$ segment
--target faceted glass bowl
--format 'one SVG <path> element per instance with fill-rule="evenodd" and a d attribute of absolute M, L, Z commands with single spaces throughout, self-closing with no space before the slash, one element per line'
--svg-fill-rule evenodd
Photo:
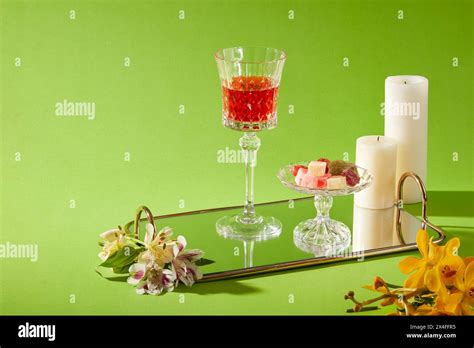
<path fill-rule="evenodd" d="M 281 183 L 285 186 L 291 189 L 301 193 L 312 195 L 319 195 L 342 196 L 352 194 L 360 191 L 364 189 L 369 186 L 373 178 L 372 176 L 366 169 L 356 166 L 360 180 L 358 184 L 352 187 L 348 186 L 343 189 L 312 188 L 297 185 L 295 181 L 295 177 L 291 173 L 293 166 L 298 165 L 308 166 L 309 161 L 301 162 L 290 164 L 279 169 L 277 176 Z"/>

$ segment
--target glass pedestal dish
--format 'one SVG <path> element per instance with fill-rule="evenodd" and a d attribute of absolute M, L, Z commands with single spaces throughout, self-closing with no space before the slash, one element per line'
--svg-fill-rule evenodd
<path fill-rule="evenodd" d="M 294 229 L 293 235 L 295 245 L 302 250 L 312 253 L 316 256 L 327 256 L 336 255 L 347 249 L 351 242 L 351 232 L 348 226 L 342 222 L 330 218 L 330 210 L 332 206 L 334 196 L 346 196 L 362 190 L 369 186 L 372 180 L 372 175 L 364 168 L 356 167 L 361 181 L 356 186 L 348 186 L 342 189 L 310 188 L 296 184 L 295 178 L 292 174 L 292 168 L 296 165 L 302 165 L 307 166 L 309 162 L 302 162 L 288 165 L 280 169 L 277 174 L 278 178 L 284 186 L 301 193 L 309 194 L 314 196 L 314 203 L 317 213 L 316 217 L 300 222 Z"/>

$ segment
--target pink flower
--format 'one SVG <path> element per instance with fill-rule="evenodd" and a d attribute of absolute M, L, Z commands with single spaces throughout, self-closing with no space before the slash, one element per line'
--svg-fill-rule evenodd
<path fill-rule="evenodd" d="M 128 283 L 132 285 L 136 285 L 145 277 L 146 271 L 146 265 L 141 263 L 136 263 L 132 265 L 131 265 L 129 269 L 130 276 L 127 280 Z"/>
<path fill-rule="evenodd" d="M 172 269 L 175 274 L 177 279 L 187 286 L 192 286 L 196 280 L 202 279 L 202 274 L 199 269 L 195 264 L 196 261 L 202 258 L 203 254 L 201 250 L 196 249 L 188 250 L 184 250 L 186 243 L 186 239 L 182 236 L 178 236 L 176 246 L 174 249 L 175 257 L 171 262 L 172 264 Z"/>
<path fill-rule="evenodd" d="M 174 290 L 175 283 L 176 277 L 174 273 L 169 270 L 156 266 L 146 271 L 146 280 L 145 280 L 139 284 L 136 290 L 137 294 L 142 294 L 159 295 L 165 290 L 169 292 Z"/>

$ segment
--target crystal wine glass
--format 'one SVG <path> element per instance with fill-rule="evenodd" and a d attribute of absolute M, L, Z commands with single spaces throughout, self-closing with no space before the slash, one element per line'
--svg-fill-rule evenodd
<path fill-rule="evenodd" d="M 281 233 L 282 226 L 280 221 L 273 217 L 265 217 L 256 214 L 254 208 L 254 172 L 260 141 L 256 133 L 263 130 L 267 130 L 275 128 L 277 124 L 277 101 L 279 85 L 284 64 L 286 57 L 286 53 L 278 49 L 262 47 L 232 47 L 218 50 L 215 54 L 222 90 L 222 124 L 229 129 L 240 131 L 244 133 L 239 143 L 244 155 L 245 167 L 245 182 L 246 190 L 244 211 L 240 214 L 231 216 L 224 216 L 217 221 L 216 226 L 218 233 L 224 237 L 238 239 L 251 237 L 256 240 L 265 240 L 275 237 Z"/>

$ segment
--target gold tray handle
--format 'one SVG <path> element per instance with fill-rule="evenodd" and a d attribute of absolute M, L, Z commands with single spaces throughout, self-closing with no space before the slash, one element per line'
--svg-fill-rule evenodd
<path fill-rule="evenodd" d="M 153 240 L 156 236 L 156 228 L 154 220 L 153 215 L 149 208 L 145 206 L 139 206 L 137 209 L 135 216 L 134 223 L 134 230 L 133 228 L 134 233 L 134 237 L 139 240 L 139 224 L 142 213 L 144 212 L 146 216 L 149 223 L 153 226 L 154 229 Z"/>
<path fill-rule="evenodd" d="M 397 232 L 399 241 L 403 244 L 406 244 L 403 237 L 401 229 L 401 210 L 403 207 L 403 186 L 406 179 L 410 177 L 416 182 L 420 190 L 422 197 L 422 223 L 421 225 L 422 229 L 426 230 L 427 224 L 427 213 L 426 209 L 427 205 L 427 193 L 426 188 L 422 180 L 416 173 L 412 172 L 405 172 L 400 178 L 397 187 Z"/>

